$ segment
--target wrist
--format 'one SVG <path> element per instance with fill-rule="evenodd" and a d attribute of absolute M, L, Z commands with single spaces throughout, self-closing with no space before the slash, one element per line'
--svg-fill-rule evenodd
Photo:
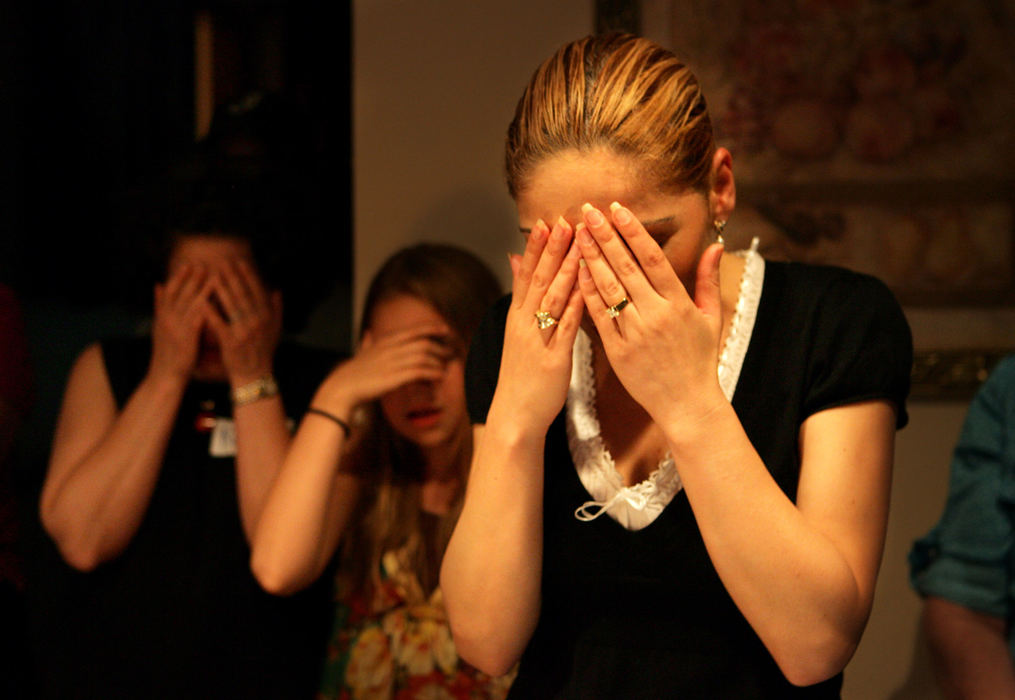
<path fill-rule="evenodd" d="M 495 396 L 487 415 L 487 419 L 484 428 L 484 436 L 490 435 L 501 444 L 512 447 L 528 447 L 541 446 L 545 441 L 549 426 L 538 424 L 530 420 L 525 420 L 524 412 L 510 406 L 498 403 Z"/>
<path fill-rule="evenodd" d="M 736 415 L 731 405 L 720 392 L 718 397 L 714 397 L 710 400 L 695 402 L 692 406 L 674 407 L 678 409 L 658 420 L 653 419 L 662 429 L 674 457 L 687 456 L 701 446 L 714 446 L 718 437 L 724 434 L 724 425 L 730 416 L 737 422 Z"/>
<path fill-rule="evenodd" d="M 184 374 L 150 369 L 141 382 L 159 395 L 167 395 L 182 394 L 190 380 L 190 377 Z"/>
<path fill-rule="evenodd" d="M 367 401 L 350 392 L 348 386 L 349 382 L 343 381 L 334 373 L 325 380 L 314 394 L 311 405 L 324 410 L 344 420 L 348 421 L 356 409 Z"/>
<path fill-rule="evenodd" d="M 274 376 L 269 373 L 258 377 L 248 382 L 232 385 L 230 393 L 234 408 L 246 405 L 265 399 L 276 397 L 279 393 L 279 386 Z"/>
<path fill-rule="evenodd" d="M 231 390 L 235 390 L 240 387 L 244 386 L 268 377 L 273 377 L 273 368 L 270 364 L 263 367 L 245 369 L 242 371 L 228 371 L 228 379 Z"/>

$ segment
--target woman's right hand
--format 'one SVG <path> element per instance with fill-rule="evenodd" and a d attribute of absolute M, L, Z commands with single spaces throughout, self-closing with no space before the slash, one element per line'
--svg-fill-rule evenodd
<path fill-rule="evenodd" d="M 154 291 L 154 315 L 152 335 L 152 355 L 148 375 L 188 381 L 196 365 L 200 336 L 205 317 L 210 308 L 209 298 L 212 288 L 212 280 L 208 269 L 200 265 L 184 264 L 163 284 L 156 284 Z"/>
<path fill-rule="evenodd" d="M 570 225 L 561 216 L 551 230 L 541 219 L 531 230 L 523 256 L 511 258 L 513 277 L 511 306 L 507 316 L 504 345 L 497 387 L 490 411 L 492 416 L 502 407 L 507 420 L 525 422 L 524 428 L 544 434 L 564 404 L 571 375 L 572 349 L 582 316 L 583 300 L 576 285 L 579 257 Z M 546 312 L 558 323 L 541 329 L 536 316 L 537 312 Z"/>
<path fill-rule="evenodd" d="M 312 405 L 346 419 L 356 406 L 379 398 L 403 385 L 416 381 L 436 381 L 442 377 L 447 362 L 454 354 L 451 328 L 443 323 L 424 325 L 375 338 L 370 331 L 366 331 L 358 349 L 353 357 L 335 367 L 322 383 Z"/>

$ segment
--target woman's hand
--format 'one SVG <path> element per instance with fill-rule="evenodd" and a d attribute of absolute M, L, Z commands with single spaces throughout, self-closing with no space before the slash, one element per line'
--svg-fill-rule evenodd
<path fill-rule="evenodd" d="M 282 321 L 282 302 L 280 292 L 267 290 L 250 263 L 244 260 L 235 260 L 217 270 L 212 277 L 213 292 L 220 308 L 216 309 L 210 303 L 204 319 L 218 340 L 223 364 L 231 384 L 237 387 L 272 373 L 274 353 L 280 338 Z"/>
<path fill-rule="evenodd" d="M 576 286 L 578 267 L 578 253 L 570 225 L 560 217 L 551 231 L 541 219 L 531 230 L 523 256 L 510 258 L 513 274 L 512 299 L 506 322 L 504 347 L 497 388 L 491 409 L 492 414 L 499 406 L 543 435 L 564 404 L 571 375 L 572 349 L 582 315 L 582 298 Z M 549 320 L 540 325 L 536 312 L 548 314 Z"/>
<path fill-rule="evenodd" d="M 166 377 L 188 382 L 196 364 L 200 335 L 205 317 L 210 309 L 209 298 L 212 288 L 212 283 L 207 269 L 199 265 L 185 264 L 164 283 L 155 285 L 154 292 L 154 317 L 152 335 L 152 356 L 148 373 L 154 377 Z"/>
<path fill-rule="evenodd" d="M 312 404 L 346 419 L 359 404 L 375 400 L 405 384 L 417 381 L 438 381 L 443 375 L 447 362 L 456 354 L 452 341 L 452 330 L 446 323 L 432 323 L 375 338 L 369 330 L 365 332 L 359 348 L 352 358 L 338 365 L 323 382 Z"/>
<path fill-rule="evenodd" d="M 584 226 L 579 225 L 576 235 L 585 266 L 579 274 L 579 284 L 586 306 L 600 336 L 612 368 L 631 396 L 649 413 L 657 424 L 670 424 L 707 415 L 722 395 L 716 378 L 722 319 L 719 280 L 719 263 L 723 249 L 721 244 L 712 244 L 705 251 L 697 267 L 695 294 L 693 301 L 660 247 L 628 209 L 614 202 L 609 219 L 589 204 L 583 205 Z M 629 303 L 611 313 L 611 309 L 626 299 Z"/>

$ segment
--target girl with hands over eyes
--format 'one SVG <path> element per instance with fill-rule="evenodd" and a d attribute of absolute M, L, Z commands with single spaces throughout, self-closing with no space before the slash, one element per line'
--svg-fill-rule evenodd
<path fill-rule="evenodd" d="M 440 560 L 458 513 L 472 447 L 464 393 L 465 353 L 473 332 L 485 311 L 501 293 L 490 271 L 471 254 L 451 246 L 422 244 L 397 252 L 383 264 L 370 285 L 363 310 L 361 342 L 353 357 L 338 364 L 319 387 L 293 441 L 262 516 L 253 544 L 251 568 L 268 592 L 288 595 L 311 584 L 336 564 L 335 625 L 325 661 L 321 697 L 394 697 L 407 689 L 421 687 L 434 694 L 467 684 L 477 698 L 503 698 L 511 678 L 493 678 L 458 660 L 451 638 L 437 579 Z"/>
<path fill-rule="evenodd" d="M 513 261 L 513 294 L 490 312 L 472 340 L 466 379 L 475 450 L 461 514 L 443 560 L 441 580 L 456 645 L 464 659 L 493 674 L 520 664 L 510 698 L 838 698 L 843 668 L 857 646 L 870 610 L 886 525 L 894 431 L 904 423 L 912 349 L 908 326 L 892 294 L 878 280 L 841 269 L 764 261 L 755 248 L 728 252 L 721 235 L 736 203 L 732 156 L 715 142 L 705 99 L 694 76 L 674 54 L 645 39 L 616 33 L 571 41 L 536 69 L 507 132 L 507 183 L 528 240 L 524 256 Z"/>

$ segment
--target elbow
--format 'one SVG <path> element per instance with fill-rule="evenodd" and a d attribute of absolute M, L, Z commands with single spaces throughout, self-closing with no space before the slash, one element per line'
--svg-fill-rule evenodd
<path fill-rule="evenodd" d="M 313 578 L 309 580 L 279 566 L 268 557 L 261 553 L 255 548 L 251 555 L 250 566 L 253 575 L 263 589 L 270 594 L 277 596 L 290 596 L 304 589 L 312 582 Z"/>
<path fill-rule="evenodd" d="M 93 552 L 75 550 L 70 548 L 66 548 L 57 544 L 62 557 L 67 564 L 81 573 L 90 573 L 96 569 L 103 561 L 98 555 Z"/>
<path fill-rule="evenodd" d="M 89 573 L 93 571 L 105 560 L 95 543 L 88 540 L 82 536 L 75 536 L 70 527 L 63 523 L 56 512 L 50 505 L 44 501 L 40 506 L 40 521 L 44 530 L 56 546 L 63 561 L 76 570 L 83 573 Z"/>
<path fill-rule="evenodd" d="M 858 640 L 845 639 L 841 636 L 829 634 L 823 639 L 800 640 L 805 645 L 795 644 L 793 649 L 789 649 L 780 654 L 773 654 L 774 659 L 789 683 L 798 687 L 810 686 L 832 678 L 843 670 L 855 652 Z"/>
<path fill-rule="evenodd" d="M 504 675 L 513 669 L 521 655 L 516 651 L 505 646 L 497 643 L 495 635 L 478 635 L 459 630 L 452 624 L 452 634 L 458 654 L 462 659 L 489 676 L 494 677 Z"/>
<path fill-rule="evenodd" d="M 458 655 L 471 665 L 490 676 L 504 675 L 513 669 L 519 660 L 531 634 L 535 630 L 533 625 L 520 630 L 513 627 L 508 619 L 490 617 L 467 610 L 458 610 L 445 593 L 445 603 L 450 628 Z"/>
<path fill-rule="evenodd" d="M 90 573 L 106 560 L 96 545 L 70 537 L 63 537 L 58 533 L 46 528 L 51 538 L 56 545 L 61 557 L 69 566 L 82 573 Z"/>

